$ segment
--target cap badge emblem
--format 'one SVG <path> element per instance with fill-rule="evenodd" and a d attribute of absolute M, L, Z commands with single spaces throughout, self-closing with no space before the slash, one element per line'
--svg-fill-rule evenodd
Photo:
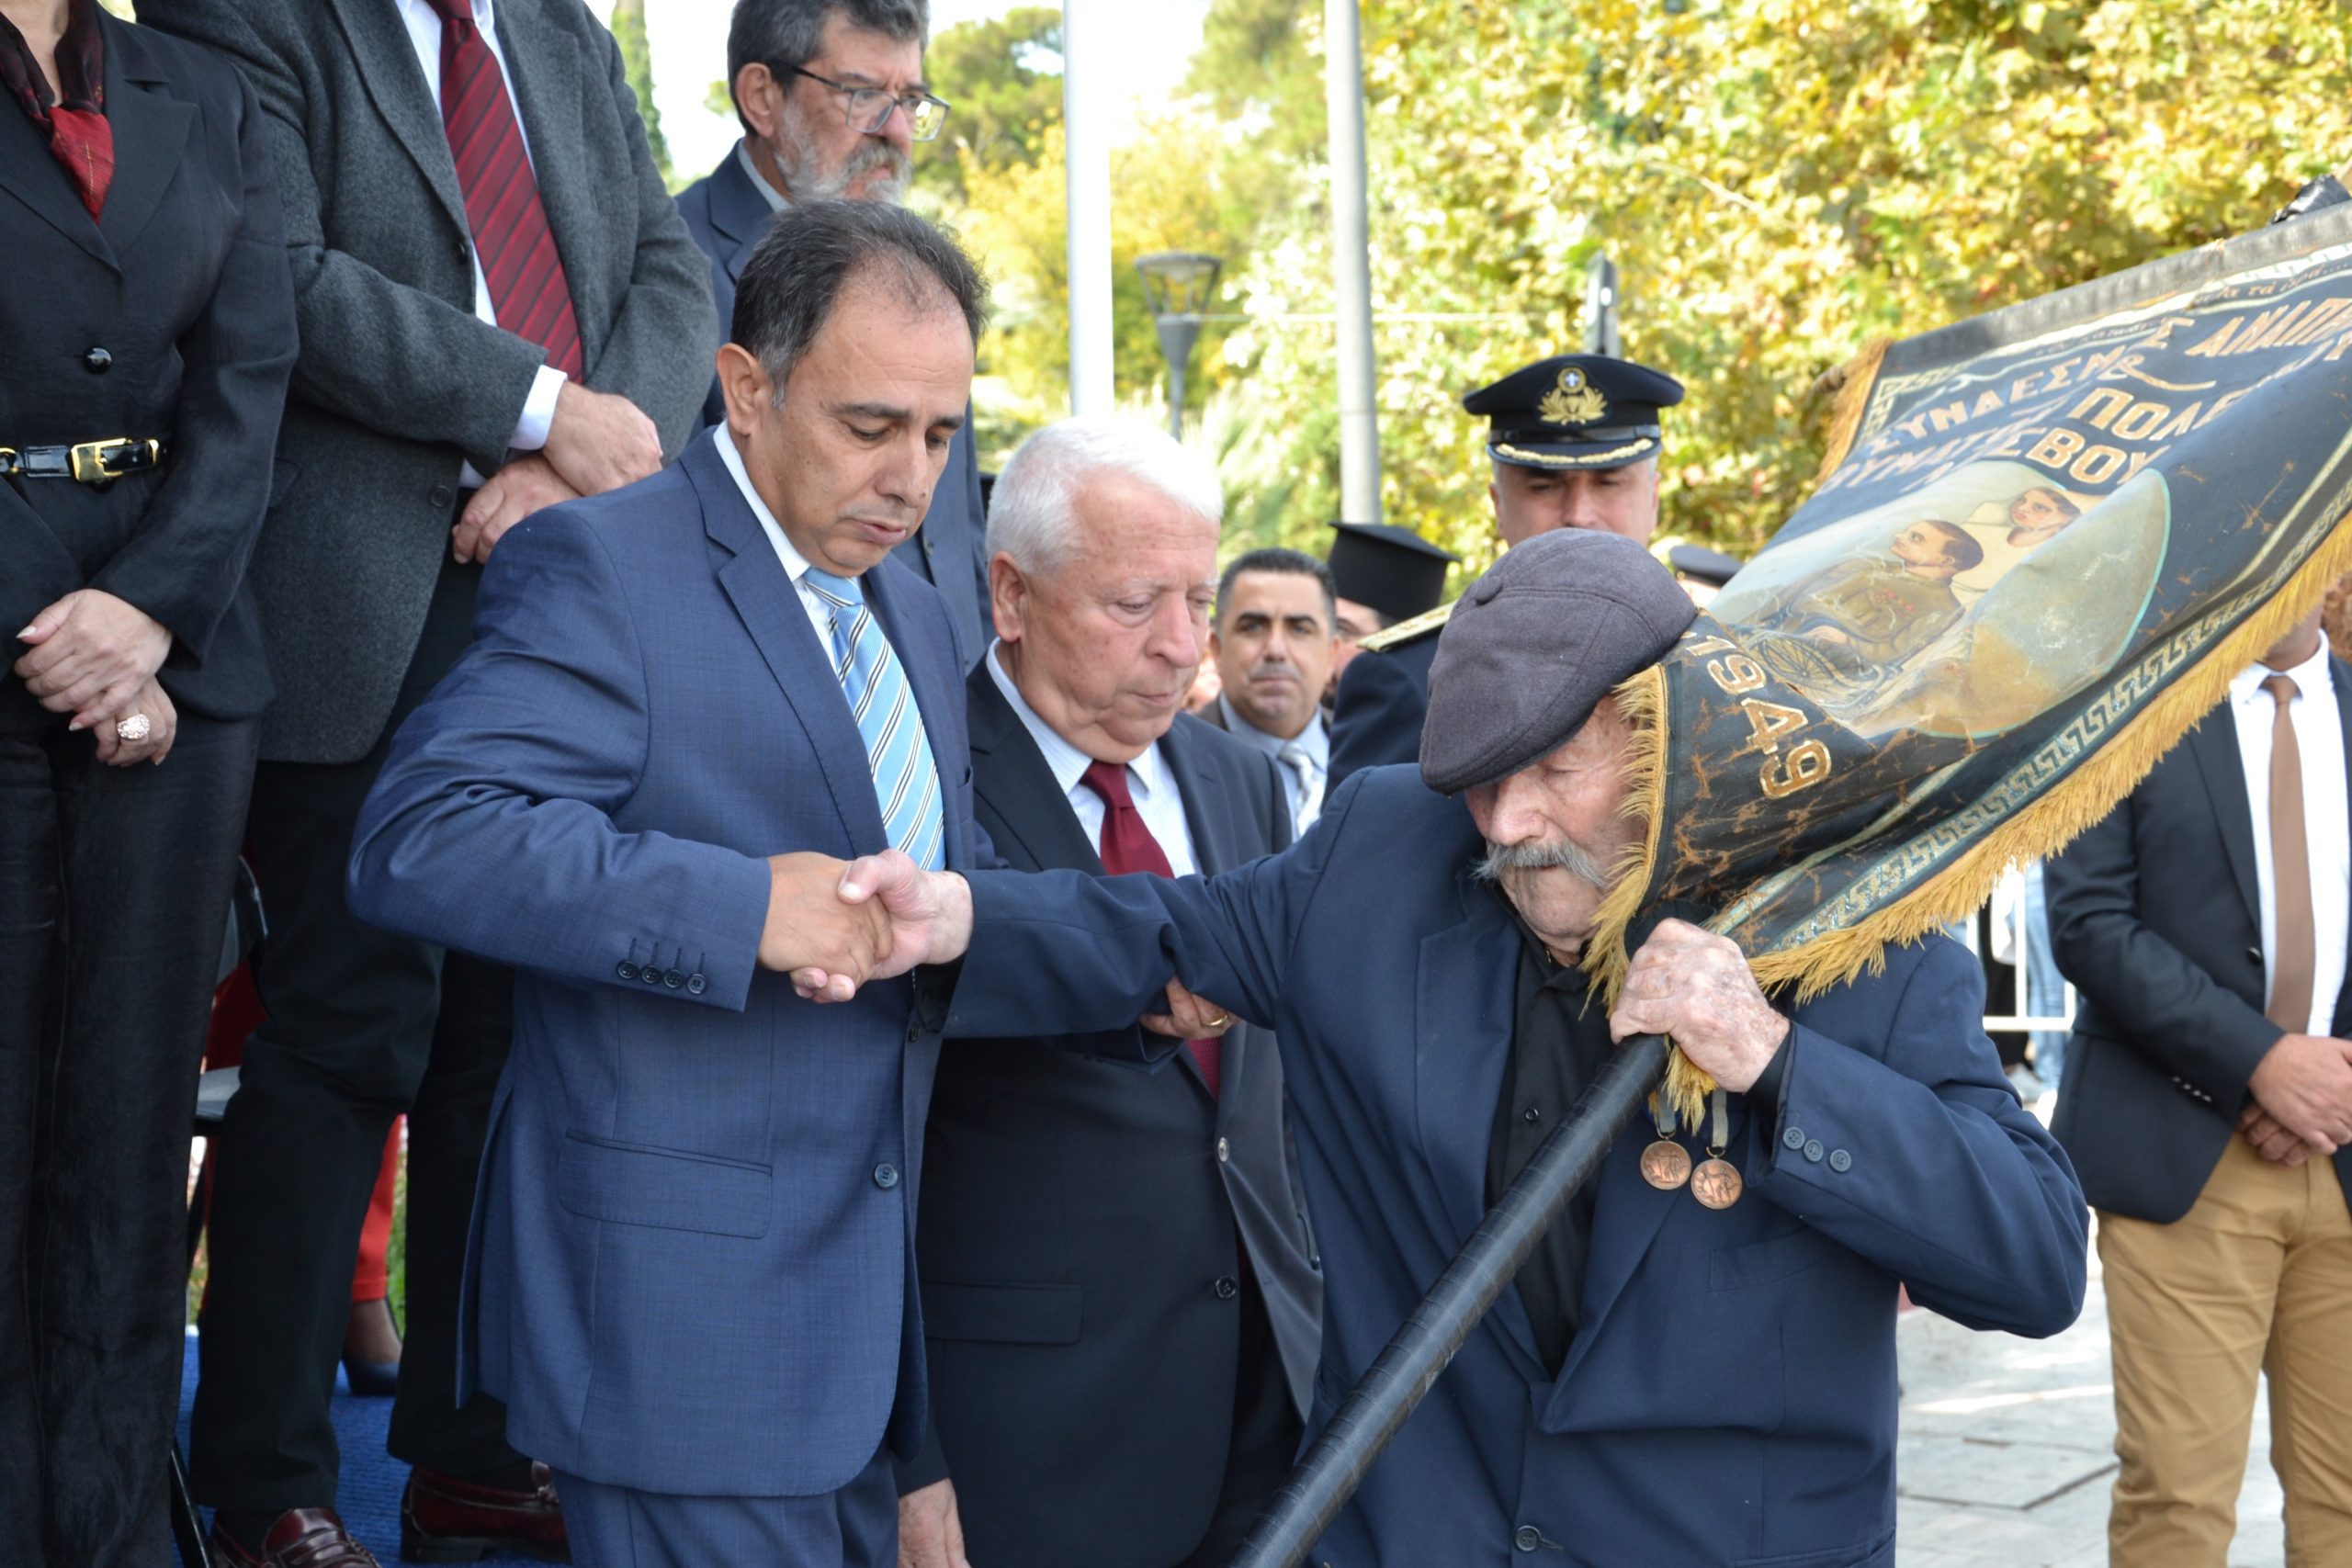
<path fill-rule="evenodd" d="M 1607 405 L 1602 394 L 1589 384 L 1581 369 L 1571 367 L 1559 371 L 1556 386 L 1541 399 L 1536 409 L 1540 417 L 1549 423 L 1566 425 L 1592 423 L 1605 416 Z"/>

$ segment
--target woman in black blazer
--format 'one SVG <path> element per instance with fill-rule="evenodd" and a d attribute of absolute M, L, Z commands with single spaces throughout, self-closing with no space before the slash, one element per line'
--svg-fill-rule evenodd
<path fill-rule="evenodd" d="M 183 1357 L 185 1184 L 196 1072 L 269 681 L 243 574 L 270 490 L 273 447 L 296 342 L 276 183 L 255 101 L 233 69 L 196 47 L 118 20 L 89 0 L 0 0 L 0 1560 L 78 1568 L 170 1562 L 164 1482 Z"/>

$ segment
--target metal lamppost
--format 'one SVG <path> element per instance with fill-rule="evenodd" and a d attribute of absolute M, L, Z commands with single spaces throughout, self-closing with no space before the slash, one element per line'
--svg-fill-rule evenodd
<path fill-rule="evenodd" d="M 1182 439 L 1186 367 L 1204 321 L 1203 310 L 1214 296 L 1222 265 L 1221 257 L 1201 253 L 1170 252 L 1139 256 L 1136 262 L 1153 311 L 1159 343 L 1169 367 L 1170 434 Z"/>

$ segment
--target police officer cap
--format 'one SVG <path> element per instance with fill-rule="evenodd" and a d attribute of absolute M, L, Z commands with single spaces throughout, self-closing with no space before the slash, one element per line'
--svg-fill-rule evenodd
<path fill-rule="evenodd" d="M 1463 398 L 1466 412 L 1491 420 L 1487 453 L 1498 462 L 1541 469 L 1610 469 L 1656 457 L 1662 446 L 1660 411 L 1682 401 L 1684 389 L 1675 378 L 1638 363 L 1594 355 L 1568 355 L 1542 359 Z"/>
<path fill-rule="evenodd" d="M 1668 563 L 1677 574 L 1718 587 L 1727 584 L 1743 565 L 1737 558 L 1705 547 L 1684 543 L 1673 545 L 1668 554 Z"/>
<path fill-rule="evenodd" d="M 1432 609 L 1441 602 L 1447 569 L 1459 558 L 1400 525 L 1332 522 L 1335 536 L 1327 558 L 1340 597 L 1371 607 L 1393 624 Z"/>
<path fill-rule="evenodd" d="M 1629 677 L 1659 661 L 1694 618 L 1695 610 L 1668 569 L 1631 539 L 1605 532 L 1564 528 L 1536 536 L 1510 549 L 1458 599 L 1438 644 L 1429 676 L 1429 704 L 1419 759 L 1428 787 L 1448 795 L 1502 779 L 1555 750 L 1573 737 L 1600 700 Z"/>

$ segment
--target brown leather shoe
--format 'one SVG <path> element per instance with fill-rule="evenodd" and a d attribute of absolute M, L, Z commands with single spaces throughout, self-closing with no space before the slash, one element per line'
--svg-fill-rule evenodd
<path fill-rule="evenodd" d="M 209 1539 L 215 1562 L 226 1568 L 381 1568 L 378 1560 L 351 1536 L 334 1509 L 293 1509 L 281 1514 L 264 1539 L 260 1556 L 255 1556 L 243 1544 L 215 1528 Z"/>
<path fill-rule="evenodd" d="M 413 1469 L 402 1497 L 401 1557 L 406 1562 L 435 1563 L 473 1562 L 494 1551 L 519 1553 L 548 1562 L 571 1562 L 565 1521 L 547 1466 L 534 1462 L 532 1468 L 533 1490 L 514 1491 L 481 1485 L 420 1467 Z"/>

